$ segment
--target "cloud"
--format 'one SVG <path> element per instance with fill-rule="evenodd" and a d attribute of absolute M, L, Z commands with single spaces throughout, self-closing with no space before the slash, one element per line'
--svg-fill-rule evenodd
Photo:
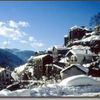
<path fill-rule="evenodd" d="M 3 47 L 8 47 L 8 46 L 10 43 L 10 41 L 3 41 Z"/>
<path fill-rule="evenodd" d="M 43 47 L 45 45 L 42 43 L 35 42 L 37 43 L 32 43 L 30 44 L 32 48 L 33 47 Z"/>
<path fill-rule="evenodd" d="M 28 27 L 29 25 L 29 23 L 24 21 L 19 21 L 18 25 L 22 27 Z"/>
<path fill-rule="evenodd" d="M 29 23 L 24 21 L 14 22 L 16 21 L 11 20 L 9 22 L 8 20 L 8 25 L 13 28 L 26 27 L 30 26 L 29 25 Z"/>
<path fill-rule="evenodd" d="M 35 41 L 34 42 L 38 41 L 32 36 L 29 36 L 29 41 L 31 42 Z"/>
<path fill-rule="evenodd" d="M 13 20 L 10 20 L 5 22 L 1 21 L 0 22 L 0 37 L 2 37 L 6 38 L 10 41 L 19 40 L 16 42 L 23 43 L 21 44 L 27 45 L 33 48 L 34 47 L 35 48 L 39 48 L 44 46 L 44 43 L 41 42 L 33 36 L 30 35 L 26 33 L 23 29 L 24 28 L 28 27 L 29 25 L 29 23 L 25 21 L 19 21 L 17 22 Z M 3 44 L 4 47 L 9 46 L 7 45 L 11 42 L 4 41 Z"/>
<path fill-rule="evenodd" d="M 2 36 L 8 38 L 12 40 L 18 40 L 20 38 L 25 37 L 23 36 L 27 35 L 23 30 L 22 32 L 22 27 L 28 27 L 29 23 L 28 25 L 28 22 L 21 21 L 17 22 L 16 22 L 12 20 L 11 20 L 7 22 L 0 22 L 0 36 Z"/>
<path fill-rule="evenodd" d="M 43 43 L 38 41 L 35 37 L 31 36 L 29 36 L 28 41 L 30 42 L 30 46 L 33 47 L 43 47 L 45 45 Z"/>
<path fill-rule="evenodd" d="M 5 23 L 0 21 L 0 26 L 6 25 L 5 24 Z"/>
<path fill-rule="evenodd" d="M 29 42 L 25 40 L 20 40 L 20 43 L 27 44 Z"/>

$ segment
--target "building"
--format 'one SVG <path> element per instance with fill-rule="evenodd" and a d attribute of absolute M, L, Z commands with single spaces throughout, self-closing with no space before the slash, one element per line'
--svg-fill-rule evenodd
<path fill-rule="evenodd" d="M 59 62 L 60 59 L 65 56 L 65 55 L 68 51 L 68 49 L 64 46 L 65 47 L 61 46 L 54 46 L 52 50 L 53 60 L 54 63 Z"/>
<path fill-rule="evenodd" d="M 0 88 L 4 88 L 11 83 L 11 71 L 8 69 L 7 69 L 0 67 Z"/>
<path fill-rule="evenodd" d="M 92 61 L 97 55 L 93 53 L 88 49 L 83 49 L 85 48 L 81 49 L 82 48 L 78 49 L 75 49 L 69 50 L 67 54 L 66 55 L 67 59 L 68 57 L 69 64 L 81 64 L 88 63 L 92 62 Z"/>
<path fill-rule="evenodd" d="M 52 64 L 53 62 L 53 57 L 50 55 L 46 54 L 44 55 L 40 55 L 33 58 L 35 64 L 34 65 L 34 75 L 37 79 L 41 79 L 43 77 L 41 76 L 46 76 L 46 66 L 44 65 L 48 64 Z"/>
<path fill-rule="evenodd" d="M 52 77 L 57 79 L 60 78 L 60 71 L 64 69 L 63 67 L 55 64 L 46 64 L 46 75 L 48 78 Z"/>
<path fill-rule="evenodd" d="M 84 67 L 79 64 L 73 64 L 68 67 L 62 70 L 60 73 L 62 79 L 68 78 L 68 77 L 76 75 L 87 74 L 88 73 L 88 69 Z"/>
<path fill-rule="evenodd" d="M 72 41 L 76 39 L 80 39 L 86 34 L 84 33 L 89 33 L 90 32 L 87 28 L 83 26 L 81 27 L 77 26 L 73 26 L 70 30 L 69 35 L 70 40 L 72 40 Z"/>

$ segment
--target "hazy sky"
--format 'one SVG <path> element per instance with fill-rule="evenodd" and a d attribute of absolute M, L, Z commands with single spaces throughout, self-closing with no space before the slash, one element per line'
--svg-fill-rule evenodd
<path fill-rule="evenodd" d="M 69 28 L 75 25 L 81 26 L 83 25 L 89 27 L 89 23 L 91 16 L 92 16 L 97 13 L 100 12 L 100 2 L 72 2 L 74 1 L 68 2 L 70 1 L 64 2 L 39 2 L 34 1 L 30 2 L 13 2 L 9 1 L 11 2 L 0 2 L 0 45 L 2 49 L 2 47 L 15 48 L 33 50 L 43 50 L 48 48 L 54 45 L 63 45 L 63 39 L 64 35 L 68 34 Z"/>

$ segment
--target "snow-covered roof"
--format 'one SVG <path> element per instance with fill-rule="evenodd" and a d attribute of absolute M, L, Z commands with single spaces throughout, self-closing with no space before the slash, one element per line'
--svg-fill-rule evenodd
<path fill-rule="evenodd" d="M 66 55 L 67 56 L 70 52 L 75 55 L 77 56 L 78 55 L 91 55 L 95 56 L 97 55 L 93 53 L 88 49 L 72 49 L 71 51 L 70 49 Z"/>
<path fill-rule="evenodd" d="M 53 47 L 59 50 L 66 50 L 68 49 L 64 46 L 58 46 L 56 45 Z"/>
<path fill-rule="evenodd" d="M 84 27 L 84 28 L 76 25 L 70 28 L 71 31 L 75 30 L 79 28 L 79 29 L 90 30 L 86 27 Z"/>
<path fill-rule="evenodd" d="M 40 59 L 45 57 L 49 54 L 46 54 L 42 55 L 36 56 L 32 59 Z"/>
<path fill-rule="evenodd" d="M 89 64 L 83 64 L 83 66 L 89 68 L 91 64 L 92 63 L 87 63 Z"/>
<path fill-rule="evenodd" d="M 18 73 L 20 73 L 25 70 L 26 67 L 27 69 L 27 63 L 25 64 L 20 66 L 16 68 L 15 69 L 14 71 Z"/>
<path fill-rule="evenodd" d="M 62 58 L 59 62 L 61 63 L 65 63 L 66 61 L 66 64 L 68 59 L 69 61 L 68 57 L 66 57 Z"/>
<path fill-rule="evenodd" d="M 76 25 L 72 27 L 71 26 L 70 30 L 74 30 L 81 27 L 78 26 Z"/>
<path fill-rule="evenodd" d="M 84 42 L 94 40 L 100 40 L 100 35 L 92 35 L 88 37 L 82 39 L 81 42 Z"/>
<path fill-rule="evenodd" d="M 86 35 L 93 35 L 97 33 L 94 31 L 90 33 L 86 33 Z"/>
<path fill-rule="evenodd" d="M 70 69 L 71 67 L 75 66 L 81 70 L 86 73 L 88 72 L 88 69 L 79 64 L 71 64 L 70 66 L 62 70 L 61 73 L 65 71 L 66 70 Z"/>
<path fill-rule="evenodd" d="M 90 47 L 88 46 L 77 45 L 73 45 L 72 47 L 71 45 L 71 49 L 90 49 Z"/>
<path fill-rule="evenodd" d="M 53 66 L 57 68 L 62 70 L 63 68 L 55 64 L 46 64 L 46 66 Z"/>

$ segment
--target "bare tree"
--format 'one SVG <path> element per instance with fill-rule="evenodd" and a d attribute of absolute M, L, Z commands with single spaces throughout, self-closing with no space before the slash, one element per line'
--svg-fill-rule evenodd
<path fill-rule="evenodd" d="M 100 12 L 91 17 L 90 22 L 90 26 L 95 26 L 100 25 Z"/>

